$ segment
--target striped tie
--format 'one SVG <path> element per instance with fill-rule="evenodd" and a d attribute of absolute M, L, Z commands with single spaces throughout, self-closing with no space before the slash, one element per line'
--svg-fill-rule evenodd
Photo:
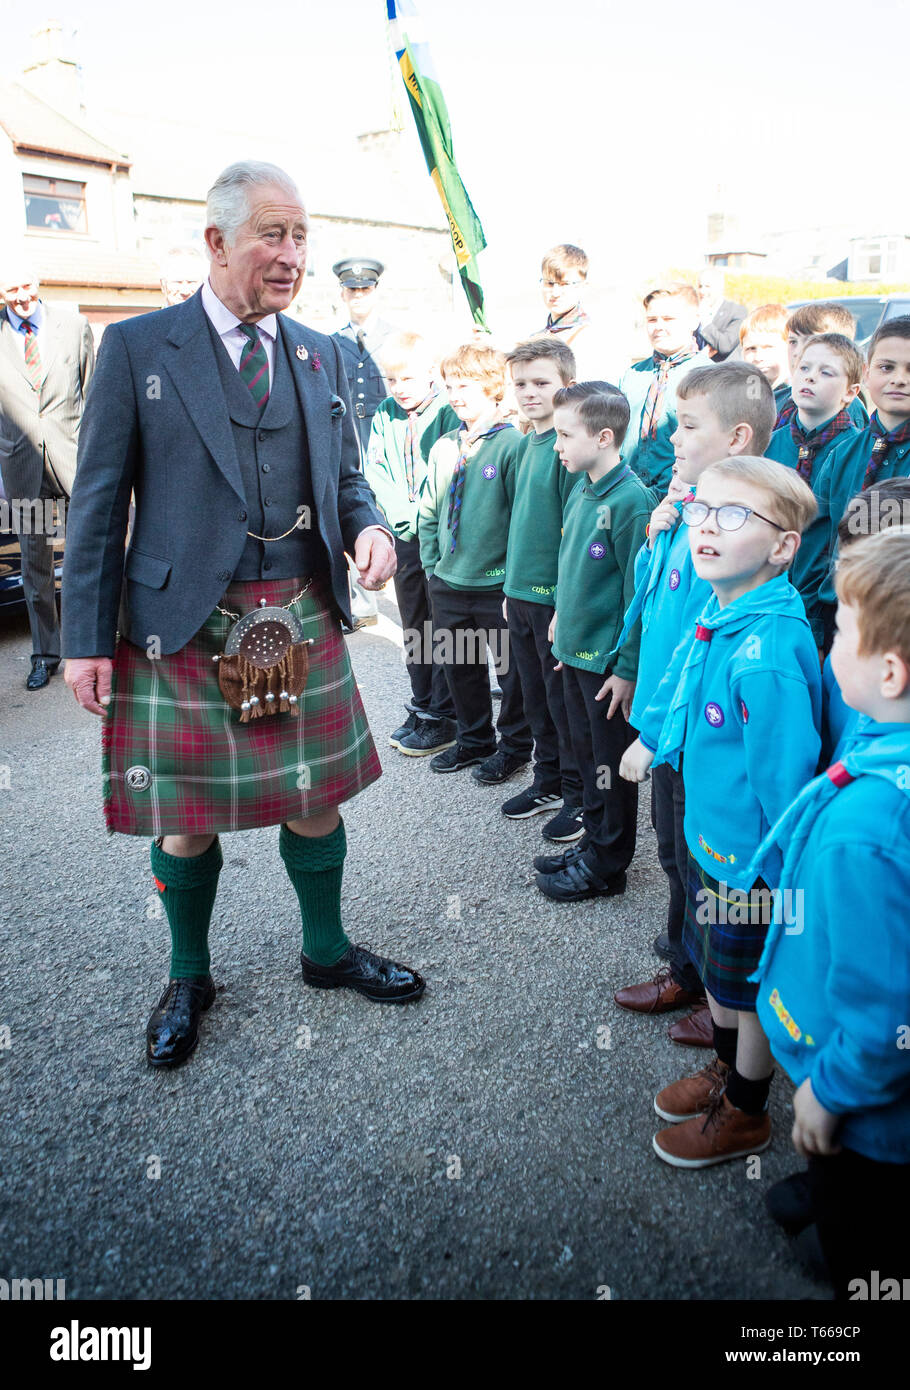
<path fill-rule="evenodd" d="M 240 323 L 238 327 L 248 339 L 248 345 L 243 348 L 239 365 L 239 374 L 250 390 L 257 407 L 261 409 L 268 400 L 270 390 L 268 360 L 264 347 L 255 326 Z"/>
<path fill-rule="evenodd" d="M 40 387 L 43 377 L 40 352 L 37 340 L 37 332 L 32 324 L 27 320 L 23 320 L 22 327 L 25 338 L 24 355 L 25 365 L 31 383 L 36 392 Z"/>

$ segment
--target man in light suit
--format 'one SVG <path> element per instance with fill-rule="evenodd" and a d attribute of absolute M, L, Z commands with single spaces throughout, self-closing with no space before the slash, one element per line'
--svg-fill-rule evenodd
<path fill-rule="evenodd" d="M 72 490 L 76 469 L 78 436 L 85 395 L 94 364 L 94 346 L 90 328 L 85 318 L 41 301 L 37 278 L 29 268 L 8 266 L 0 290 L 6 303 L 0 319 L 0 415 L 3 421 L 0 442 L 0 468 L 6 500 L 24 504 L 29 521 L 20 532 L 23 587 L 29 617 L 33 651 L 26 689 L 37 690 L 46 686 L 60 662 L 60 635 L 55 598 L 53 536 L 33 524 L 46 513 L 37 504 L 40 499 L 67 499 Z M 14 527 L 21 509 L 11 505 Z"/>
<path fill-rule="evenodd" d="M 346 986 L 377 1002 L 401 1003 L 419 997 L 425 985 L 418 973 L 350 943 L 339 920 L 345 839 L 338 808 L 381 774 L 341 632 L 341 619 L 350 620 L 345 549 L 351 553 L 365 587 L 377 588 L 395 572 L 395 546 L 363 475 L 341 355 L 332 340 L 283 315 L 301 284 L 306 262 L 307 218 L 298 190 L 288 175 L 273 165 L 250 161 L 225 169 L 208 193 L 209 278 L 188 301 L 107 329 L 82 428 L 78 477 L 70 509 L 63 591 L 63 630 L 67 682 L 82 707 L 104 718 L 105 813 L 109 831 L 152 835 L 151 868 L 171 929 L 171 977 L 147 1028 L 147 1059 L 155 1067 L 180 1064 L 198 1043 L 200 1015 L 215 1001 L 207 934 L 222 862 L 218 832 L 280 824 L 279 847 L 301 910 L 303 981 L 319 988 Z M 216 675 L 233 618 L 257 614 L 259 605 L 288 611 L 311 640 L 309 678 L 295 711 L 244 720 L 224 702 Z M 124 558 L 130 493 L 135 494 L 135 522 Z"/>

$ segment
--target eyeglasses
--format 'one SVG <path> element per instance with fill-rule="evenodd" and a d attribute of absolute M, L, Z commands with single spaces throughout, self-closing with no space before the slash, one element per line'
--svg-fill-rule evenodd
<path fill-rule="evenodd" d="M 578 286 L 586 282 L 579 279 L 557 282 L 541 278 L 539 282 L 543 288 L 549 290 L 560 289 Z"/>
<path fill-rule="evenodd" d="M 687 501 L 681 506 L 681 516 L 684 523 L 690 527 L 701 525 L 711 513 L 716 513 L 718 528 L 728 532 L 737 531 L 743 527 L 750 516 L 754 516 L 780 530 L 785 532 L 786 528 L 748 507 L 738 504 L 723 504 L 718 507 L 711 507 L 699 500 Z"/>

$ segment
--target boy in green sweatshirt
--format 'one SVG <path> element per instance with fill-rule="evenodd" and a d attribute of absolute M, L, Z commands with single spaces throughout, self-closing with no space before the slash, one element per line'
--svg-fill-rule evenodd
<path fill-rule="evenodd" d="M 505 356 L 487 345 L 472 343 L 460 347 L 439 364 L 450 404 L 462 423 L 459 429 L 441 437 L 430 451 L 427 480 L 417 515 L 421 560 L 427 574 L 433 612 L 434 660 L 443 662 L 456 713 L 456 744 L 430 760 L 431 770 L 448 774 L 476 764 L 474 778 L 485 783 L 503 782 L 529 761 L 533 741 L 524 714 L 519 677 L 509 653 L 508 632 L 502 609 L 510 513 L 524 438 L 498 415 L 505 391 Z M 503 692 L 497 724 L 500 740 L 496 745 L 486 652 L 490 646 Z"/>
<path fill-rule="evenodd" d="M 645 539 L 647 523 L 658 498 L 619 456 L 630 415 L 628 399 L 614 388 L 608 393 L 586 382 L 559 390 L 553 400 L 558 453 L 567 472 L 586 475 L 572 492 L 566 505 L 558 561 L 556 608 L 551 625 L 552 651 L 563 676 L 565 701 L 575 760 L 582 776 L 584 838 L 561 855 L 534 859 L 539 890 L 555 901 L 568 902 L 623 893 L 636 842 L 637 786 L 625 784 L 618 774 L 620 759 L 634 737 L 628 722 L 637 677 L 641 622 L 637 620 L 613 661 L 608 660 L 622 631 L 624 614 L 635 592 L 635 559 Z"/>
<path fill-rule="evenodd" d="M 427 476 L 427 459 L 433 444 L 445 433 L 458 428 L 459 421 L 434 379 L 434 366 L 427 342 L 417 334 L 402 332 L 385 339 L 380 357 L 391 395 L 379 405 L 371 425 L 364 471 L 395 538 L 398 563 L 394 583 L 404 636 L 404 648 L 411 693 L 406 721 L 390 735 L 390 743 L 407 757 L 429 756 L 452 746 L 455 740 L 454 709 L 442 665 L 432 663 L 432 621 L 426 573 L 421 564 L 417 531 L 417 512 Z"/>
<path fill-rule="evenodd" d="M 575 357 L 565 340 L 556 336 L 519 343 L 507 357 L 516 404 L 533 428 L 525 437 L 521 466 L 518 470 L 509 531 L 504 591 L 511 653 L 518 669 L 528 720 L 535 741 L 533 784 L 501 806 L 506 818 L 522 819 L 563 808 L 542 827 L 545 838 L 564 843 L 578 839 L 584 831 L 581 820 L 582 786 L 572 752 L 560 672 L 555 672 L 548 632 L 553 613 L 565 501 L 579 480 L 560 464 L 553 424 L 553 397 L 558 390 L 575 382 Z"/>

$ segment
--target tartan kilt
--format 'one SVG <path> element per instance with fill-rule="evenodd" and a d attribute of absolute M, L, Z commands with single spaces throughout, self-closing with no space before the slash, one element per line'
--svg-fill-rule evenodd
<path fill-rule="evenodd" d="M 119 637 L 113 661 L 112 702 L 102 724 L 103 813 L 108 831 L 132 835 L 197 834 L 262 827 L 312 815 L 347 801 L 381 776 L 381 769 L 327 580 L 316 576 L 305 594 L 289 609 L 301 620 L 304 638 L 316 639 L 308 649 L 309 675 L 296 715 L 285 713 L 244 722 L 222 697 L 213 656 L 222 652 L 233 621 L 215 610 L 187 645 L 176 653 L 150 660 L 145 651 Z M 286 605 L 306 581 L 298 579 L 232 582 L 220 605 L 242 616 L 258 607 L 262 597 L 271 605 Z"/>
<path fill-rule="evenodd" d="M 714 878 L 689 853 L 687 858 L 686 903 L 683 931 L 683 946 L 706 989 L 718 1003 L 733 1010 L 755 1012 L 758 985 L 749 982 L 748 977 L 757 968 L 773 913 L 770 891 L 760 878 L 749 891 L 734 889 Z M 756 889 L 765 889 L 764 897 L 757 894 Z"/>

